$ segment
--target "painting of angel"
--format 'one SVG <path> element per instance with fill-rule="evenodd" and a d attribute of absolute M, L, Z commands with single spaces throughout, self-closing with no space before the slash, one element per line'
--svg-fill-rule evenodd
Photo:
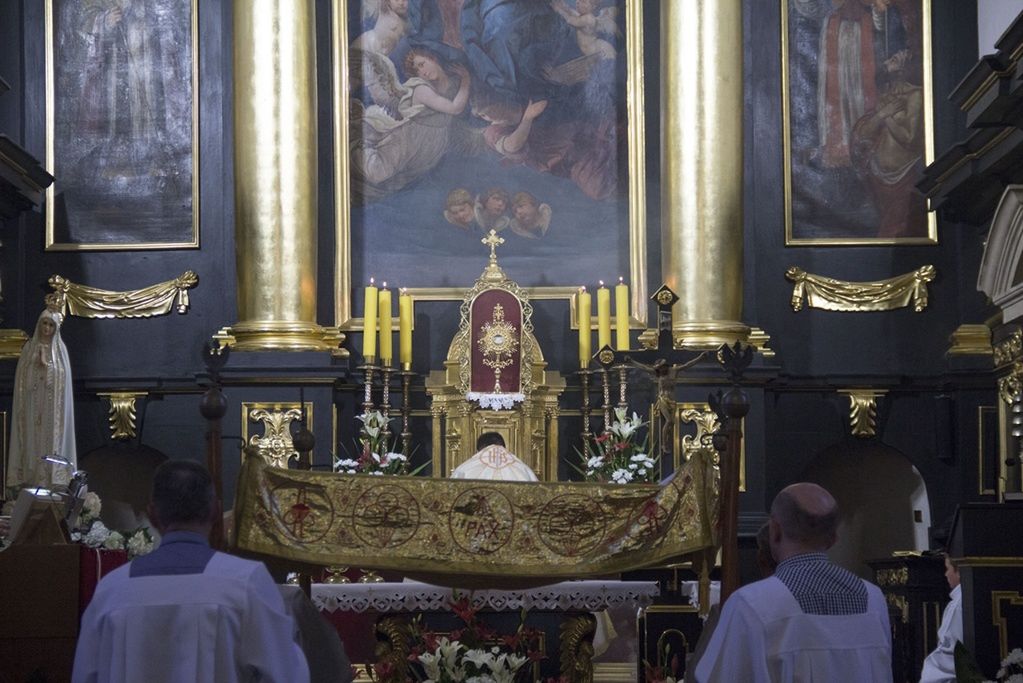
<path fill-rule="evenodd" d="M 924 199 L 915 187 L 928 160 L 930 132 L 926 127 L 929 51 L 929 39 L 924 30 L 930 0 L 783 0 L 787 31 L 783 37 L 788 75 L 785 124 L 789 147 L 786 151 L 786 179 L 791 203 L 786 208 L 788 244 L 889 244 L 903 242 L 934 242 L 934 218 L 928 216 Z"/>
<path fill-rule="evenodd" d="M 626 0 L 367 0 L 347 3 L 348 104 L 352 281 L 366 280 L 371 273 L 401 272 L 404 287 L 466 286 L 475 278 L 485 254 L 478 237 L 491 229 L 517 236 L 502 248 L 502 263 L 526 286 L 588 283 L 596 270 L 610 277 L 629 272 L 629 205 L 626 157 L 626 33 L 622 27 Z M 584 243 L 592 249 L 592 262 L 586 267 L 565 261 L 564 254 Z M 432 268 L 411 268 L 427 255 Z M 367 248 L 381 240 L 393 246 L 386 250 Z"/>

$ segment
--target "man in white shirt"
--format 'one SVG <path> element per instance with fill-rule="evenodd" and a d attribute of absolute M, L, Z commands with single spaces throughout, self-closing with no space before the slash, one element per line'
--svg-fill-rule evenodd
<path fill-rule="evenodd" d="M 936 649 L 928 655 L 923 664 L 920 683 L 954 683 L 956 680 L 954 654 L 955 644 L 963 640 L 962 599 L 958 565 L 945 553 L 944 558 L 946 571 L 945 576 L 951 589 L 950 595 L 951 599 L 944 611 L 938 631 L 938 641 Z"/>
<path fill-rule="evenodd" d="M 483 432 L 477 440 L 477 451 L 473 456 L 453 470 L 451 478 L 515 481 L 539 481 L 533 470 L 516 456 L 506 449 L 503 437 L 498 432 Z"/>
<path fill-rule="evenodd" d="M 827 560 L 825 553 L 835 542 L 838 517 L 837 503 L 825 489 L 810 483 L 798 483 L 783 489 L 772 503 L 769 525 L 770 548 L 778 565 L 772 577 L 742 587 L 729 598 L 722 609 L 720 620 L 695 671 L 698 682 L 793 683 L 813 681 L 890 683 L 892 679 L 891 658 L 891 634 L 887 607 L 880 589 Z"/>
<path fill-rule="evenodd" d="M 295 638 L 296 624 L 287 612 L 279 590 L 262 563 L 241 559 L 210 549 L 207 539 L 220 510 L 208 470 L 191 461 L 168 461 L 156 470 L 149 516 L 162 537 L 159 548 L 104 576 L 83 616 L 73 672 L 73 683 L 203 682 L 232 683 L 247 681 L 271 681 L 281 683 L 309 683 L 309 669 Z"/>

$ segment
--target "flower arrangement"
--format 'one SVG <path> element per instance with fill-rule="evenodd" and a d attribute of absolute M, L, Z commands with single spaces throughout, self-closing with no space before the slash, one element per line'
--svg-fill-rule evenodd
<path fill-rule="evenodd" d="M 640 429 L 646 425 L 634 411 L 629 418 L 627 408 L 614 408 L 615 418 L 606 432 L 597 436 L 589 443 L 585 454 L 581 454 L 582 466 L 576 468 L 588 481 L 609 482 L 620 484 L 644 482 L 656 482 L 659 478 L 658 458 L 650 456 L 646 451 L 646 437 L 641 443 L 636 442 Z"/>
<path fill-rule="evenodd" d="M 370 672 L 371 678 L 380 681 L 398 681 L 413 680 L 425 683 L 514 683 L 532 680 L 527 663 L 536 662 L 544 656 L 537 648 L 542 638 L 539 631 L 526 627 L 521 623 L 513 635 L 500 635 L 477 618 L 477 610 L 465 596 L 451 603 L 451 608 L 466 625 L 462 628 L 443 635 L 426 630 L 418 618 L 412 623 L 412 645 L 408 658 L 408 672 L 396 671 L 392 662 L 378 662 Z"/>
<path fill-rule="evenodd" d="M 335 472 L 346 474 L 394 475 L 408 475 L 408 456 L 390 450 L 390 433 L 386 428 L 390 419 L 374 409 L 356 417 L 362 422 L 357 443 L 359 454 L 358 458 L 335 458 L 334 467 Z"/>
<path fill-rule="evenodd" d="M 77 527 L 71 534 L 71 541 L 82 543 L 90 548 L 119 549 L 126 549 L 129 559 L 153 551 L 154 543 L 149 527 L 140 527 L 130 532 L 122 532 L 109 529 L 99 518 L 103 503 L 95 492 L 90 491 L 85 495 Z"/>

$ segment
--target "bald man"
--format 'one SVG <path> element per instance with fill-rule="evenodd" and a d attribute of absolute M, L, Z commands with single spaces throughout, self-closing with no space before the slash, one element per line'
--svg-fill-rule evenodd
<path fill-rule="evenodd" d="M 810 483 L 796 483 L 782 490 L 773 501 L 769 521 L 770 550 L 778 565 L 773 576 L 745 586 L 731 596 L 722 609 L 720 621 L 695 672 L 698 682 L 788 683 L 813 681 L 886 683 L 892 681 L 890 627 L 887 607 L 880 589 L 827 560 L 825 552 L 835 543 L 838 518 L 837 503 L 825 489 Z"/>

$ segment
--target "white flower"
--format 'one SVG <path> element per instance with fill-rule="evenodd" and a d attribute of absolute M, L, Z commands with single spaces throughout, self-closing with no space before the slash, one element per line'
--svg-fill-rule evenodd
<path fill-rule="evenodd" d="M 588 470 L 596 470 L 603 466 L 604 462 L 604 458 L 601 456 L 594 456 L 588 459 L 586 466 Z"/>
<path fill-rule="evenodd" d="M 153 550 L 154 544 L 152 539 L 147 529 L 143 528 L 136 531 L 128 540 L 126 545 L 129 557 L 134 557 L 146 554 Z"/>
<path fill-rule="evenodd" d="M 124 536 L 120 533 L 116 531 L 111 531 L 102 545 L 103 548 L 115 550 L 123 549 L 125 542 Z"/>
<path fill-rule="evenodd" d="M 396 461 L 407 461 L 407 457 L 401 453 L 390 452 L 384 455 L 389 463 Z"/>
<path fill-rule="evenodd" d="M 91 548 L 99 548 L 105 543 L 111 532 L 100 520 L 95 520 L 84 537 L 84 543 Z"/>
<path fill-rule="evenodd" d="M 468 650 L 463 656 L 464 661 L 471 663 L 478 669 L 482 669 L 485 667 L 492 670 L 496 662 L 496 658 L 492 653 L 482 650 L 475 649 L 473 650 Z"/>
<path fill-rule="evenodd" d="M 385 473 L 384 472 L 379 470 L 375 470 L 371 472 L 368 473 L 371 475 L 377 476 L 381 476 Z"/>
<path fill-rule="evenodd" d="M 436 680 L 440 679 L 441 675 L 440 666 L 440 657 L 438 654 L 428 653 L 423 653 L 418 656 L 419 661 L 423 664 L 425 673 L 429 679 Z"/>
<path fill-rule="evenodd" d="M 1005 683 L 1023 683 L 1023 674 L 1018 673 L 1010 676 L 1006 679 Z"/>
<path fill-rule="evenodd" d="M 364 427 L 366 432 L 371 438 L 375 438 L 379 435 L 380 431 L 380 427 L 372 426 L 368 424 Z"/>
<path fill-rule="evenodd" d="M 627 422 L 628 418 L 628 409 L 625 407 L 614 407 L 615 421 L 619 423 Z"/>
<path fill-rule="evenodd" d="M 357 470 L 359 465 L 358 461 L 351 459 L 341 459 L 334 462 L 334 471 L 340 471 L 344 469 L 351 470 L 353 471 L 347 473 L 353 473 Z"/>
<path fill-rule="evenodd" d="M 83 504 L 80 517 L 83 524 L 93 521 L 99 517 L 102 506 L 100 498 L 95 492 L 88 491 L 83 500 Z"/>
<path fill-rule="evenodd" d="M 1002 663 L 1005 668 L 1013 664 L 1019 664 L 1023 665 L 1023 649 L 1019 648 L 1015 648 L 1010 651 Z"/>
<path fill-rule="evenodd" d="M 633 473 L 626 469 L 617 469 L 611 474 L 613 483 L 623 484 L 628 483 L 633 480 Z"/>

